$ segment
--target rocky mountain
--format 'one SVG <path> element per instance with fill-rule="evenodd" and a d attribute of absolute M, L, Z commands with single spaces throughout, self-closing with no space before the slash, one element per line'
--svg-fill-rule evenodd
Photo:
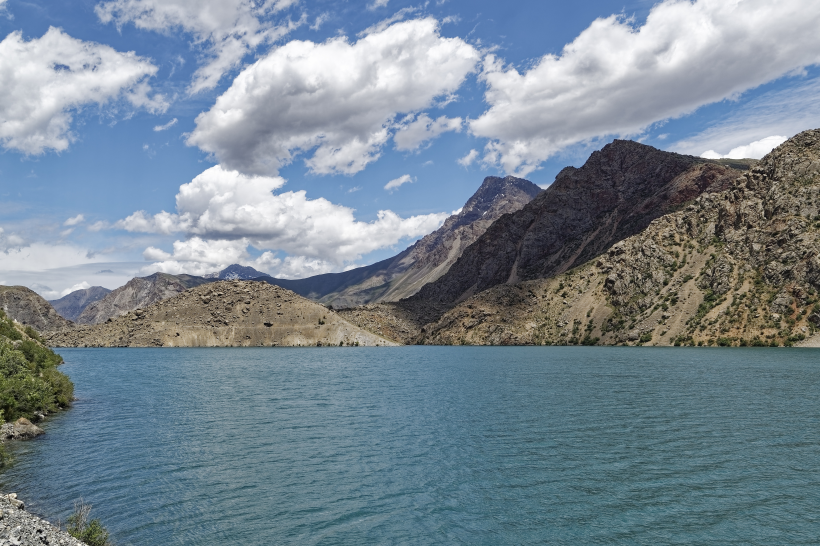
<path fill-rule="evenodd" d="M 57 300 L 49 300 L 49 302 L 59 315 L 74 322 L 77 318 L 88 305 L 105 297 L 112 290 L 99 286 L 95 286 L 87 289 L 77 290 Z"/>
<path fill-rule="evenodd" d="M 617 242 L 644 230 L 650 222 L 703 193 L 723 190 L 738 176 L 738 171 L 697 158 L 663 151 L 636 142 L 617 140 L 592 154 L 581 168 L 567 167 L 558 174 L 554 183 L 519 211 L 501 218 L 470 246 L 444 276 L 421 289 L 414 298 L 452 304 L 497 285 L 554 276 L 593 259 Z"/>
<path fill-rule="evenodd" d="M 505 178 L 487 177 L 480 187 L 459 212 L 449 217 L 441 228 L 426 236 L 396 256 L 368 266 L 340 273 L 325 274 L 298 280 L 267 278 L 267 282 L 285 287 L 302 295 L 337 308 L 345 308 L 370 303 L 396 301 L 413 295 L 424 285 L 436 280 L 449 270 L 465 249 L 484 233 L 491 224 L 504 215 L 518 211 L 534 198 L 541 190 L 538 186 L 524 179 L 509 176 Z"/>
<path fill-rule="evenodd" d="M 591 261 L 550 278 L 498 285 L 466 299 L 434 322 L 423 327 L 415 342 L 451 344 L 612 344 L 773 346 L 806 343 L 820 325 L 820 130 L 803 132 L 772 151 L 752 169 L 717 191 L 707 191 L 675 211 L 653 220 L 645 230 L 615 243 Z"/>
<path fill-rule="evenodd" d="M 46 338 L 49 345 L 55 347 L 109 347 L 116 346 L 141 347 L 286 346 L 377 346 L 387 346 L 395 343 L 351 324 L 329 309 L 285 289 L 262 282 L 236 280 L 204 284 L 148 306 L 96 325 L 82 326 L 52 334 Z"/>
<path fill-rule="evenodd" d="M 0 286 L 0 306 L 10 318 L 25 326 L 30 326 L 39 332 L 46 332 L 71 328 L 73 324 L 58 314 L 48 302 L 32 290 L 22 286 Z"/>
<path fill-rule="evenodd" d="M 95 302 L 90 303 L 78 316 L 75 322 L 79 324 L 97 324 L 102 323 L 111 318 L 120 316 L 136 309 L 146 307 L 154 303 L 174 296 L 183 292 L 189 288 L 212 282 L 212 279 L 187 275 L 173 275 L 162 273 L 156 273 L 146 277 L 136 277 L 123 286 L 112 291 L 103 298 Z"/>
<path fill-rule="evenodd" d="M 253 268 L 248 266 L 244 266 L 237 264 L 233 264 L 218 272 L 203 275 L 203 278 L 209 279 L 228 280 L 249 280 L 265 276 L 268 276 L 264 273 L 260 272 Z"/>

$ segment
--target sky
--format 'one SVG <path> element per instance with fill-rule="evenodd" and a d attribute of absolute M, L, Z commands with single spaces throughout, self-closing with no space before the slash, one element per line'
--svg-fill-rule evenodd
<path fill-rule="evenodd" d="M 581 166 L 591 152 L 618 138 L 629 138 L 665 150 L 707 157 L 760 157 L 797 132 L 820 127 L 820 3 L 803 0 L 591 1 L 379 0 L 0 0 L 0 284 L 28 286 L 50 300 L 91 285 L 115 289 L 131 278 L 156 272 L 204 274 L 237 262 L 281 278 L 299 278 L 366 265 L 394 255 L 439 226 L 473 194 L 486 176 L 516 175 L 546 188 L 565 165 Z"/>

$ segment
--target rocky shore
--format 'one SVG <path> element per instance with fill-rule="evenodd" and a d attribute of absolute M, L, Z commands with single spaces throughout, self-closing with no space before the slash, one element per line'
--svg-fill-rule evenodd
<path fill-rule="evenodd" d="M 12 493 L 6 495 L 0 495 L 0 546 L 83 546 L 84 543 L 72 537 L 66 532 L 61 530 L 56 526 L 44 520 L 25 511 L 24 503 L 16 498 L 16 494 Z"/>

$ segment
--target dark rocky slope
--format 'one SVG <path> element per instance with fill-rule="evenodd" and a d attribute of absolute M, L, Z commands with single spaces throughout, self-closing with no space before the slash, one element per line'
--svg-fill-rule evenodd
<path fill-rule="evenodd" d="M 77 290 L 57 300 L 48 300 L 57 313 L 68 320 L 75 321 L 85 308 L 92 303 L 102 299 L 112 291 L 99 285 L 85 289 Z"/>
<path fill-rule="evenodd" d="M 538 186 L 524 179 L 509 176 L 505 178 L 487 177 L 477 191 L 466 203 L 460 212 L 449 217 L 441 228 L 426 236 L 396 256 L 368 266 L 340 273 L 327 274 L 296 280 L 270 278 L 264 279 L 273 284 L 282 286 L 302 295 L 337 308 L 345 308 L 370 303 L 396 301 L 413 295 L 424 285 L 433 281 L 445 274 L 466 248 L 482 235 L 490 225 L 503 215 L 518 211 L 534 198 L 541 190 Z"/>
<path fill-rule="evenodd" d="M 704 193 L 680 210 L 654 220 L 647 229 L 612 246 L 594 260 L 554 278 L 497 286 L 465 300 L 435 323 L 426 325 L 417 342 L 452 344 L 579 344 L 583 343 L 626 344 L 786 345 L 804 343 L 820 328 L 820 130 L 803 132 L 780 146 L 722 191 Z"/>
<path fill-rule="evenodd" d="M 46 332 L 71 328 L 73 323 L 60 316 L 46 300 L 28 288 L 21 286 L 0 286 L 0 308 L 12 319 L 25 326 L 30 326 L 39 332 Z"/>
<path fill-rule="evenodd" d="M 121 287 L 111 292 L 101 299 L 88 305 L 76 319 L 77 324 L 101 324 L 110 318 L 118 317 L 136 309 L 145 307 L 181 293 L 190 288 L 211 282 L 215 280 L 187 275 L 173 275 L 162 273 L 156 273 L 146 277 L 136 277 Z"/>
<path fill-rule="evenodd" d="M 617 242 L 642 231 L 654 220 L 704 192 L 724 189 L 739 174 L 736 170 L 711 163 L 704 163 L 703 159 L 666 152 L 631 141 L 617 140 L 592 154 L 581 168 L 568 167 L 561 171 L 553 184 L 517 213 L 502 217 L 471 245 L 443 277 L 421 289 L 415 298 L 453 304 L 471 295 L 500 284 L 550 277 L 591 260 Z"/>

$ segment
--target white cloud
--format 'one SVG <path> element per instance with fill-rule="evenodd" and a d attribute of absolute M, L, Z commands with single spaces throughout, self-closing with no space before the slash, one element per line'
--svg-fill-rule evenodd
<path fill-rule="evenodd" d="M 238 0 L 113 0 L 96 5 L 95 12 L 103 23 L 114 23 L 119 27 L 131 22 L 139 29 L 161 32 L 171 32 L 179 28 L 194 35 L 194 44 L 205 50 L 204 63 L 196 72 L 188 91 L 192 94 L 214 88 L 226 72 L 238 66 L 242 59 L 261 45 L 275 41 L 288 33 L 300 24 L 288 21 L 279 25 L 263 20 L 270 15 L 297 4 L 297 0 L 260 1 Z"/>
<path fill-rule="evenodd" d="M 370 4 L 368 5 L 368 9 L 373 10 L 377 9 L 381 7 L 385 7 L 389 4 L 389 0 L 375 0 Z"/>
<path fill-rule="evenodd" d="M 731 150 L 741 144 L 760 140 L 768 135 L 794 135 L 804 130 L 820 127 L 820 78 L 815 78 L 804 82 L 791 85 L 785 89 L 768 92 L 735 108 L 729 116 L 715 120 L 714 124 L 705 131 L 687 138 L 672 145 L 671 149 L 680 153 L 698 155 L 704 150 Z"/>
<path fill-rule="evenodd" d="M 62 244 L 52 244 L 39 242 L 11 245 L 0 252 L 1 270 L 34 271 L 39 271 L 61 267 L 65 267 L 102 261 L 102 258 L 93 255 L 86 249 L 72 245 Z"/>
<path fill-rule="evenodd" d="M 702 153 L 701 157 L 712 159 L 730 158 L 731 159 L 741 159 L 745 158 L 760 159 L 776 147 L 786 141 L 789 137 L 781 136 L 770 136 L 743 146 L 735 147 L 726 154 L 723 155 L 711 150 Z"/>
<path fill-rule="evenodd" d="M 482 77 L 488 87 L 485 97 L 491 108 L 469 124 L 472 134 L 490 139 L 482 160 L 487 164 L 501 165 L 506 172 L 529 173 L 552 154 L 572 144 L 603 135 L 627 135 L 639 133 L 654 122 L 687 114 L 706 104 L 737 97 L 740 93 L 820 61 L 820 4 L 795 0 L 699 0 L 695 2 L 668 0 L 653 7 L 644 25 L 636 29 L 630 19 L 615 15 L 595 21 L 558 55 L 546 55 L 523 74 L 489 54 Z"/>
<path fill-rule="evenodd" d="M 85 221 L 83 214 L 78 214 L 77 216 L 69 218 L 65 221 L 63 225 L 66 226 L 75 226 Z"/>
<path fill-rule="evenodd" d="M 477 150 L 471 148 L 470 152 L 463 157 L 457 160 L 457 163 L 461 165 L 466 168 L 475 162 L 480 154 Z"/>
<path fill-rule="evenodd" d="M 412 183 L 416 180 L 408 174 L 406 174 L 400 177 L 389 181 L 384 187 L 384 189 L 392 192 L 393 190 L 398 189 L 402 185 L 406 183 Z"/>
<path fill-rule="evenodd" d="M 178 123 L 178 119 L 177 118 L 173 118 L 172 120 L 167 123 L 163 125 L 157 125 L 152 129 L 156 132 L 164 131 L 174 126 Z"/>
<path fill-rule="evenodd" d="M 397 23 L 366 35 L 353 44 L 344 37 L 337 37 L 320 44 L 307 41 L 293 41 L 272 51 L 266 56 L 244 70 L 210 110 L 197 116 L 196 125 L 187 142 L 213 154 L 226 168 L 259 174 L 274 174 L 301 153 L 313 153 L 306 161 L 311 171 L 318 174 L 354 174 L 379 157 L 381 148 L 391 138 L 393 121 L 398 114 L 418 112 L 432 105 L 436 97 L 453 93 L 476 66 L 479 52 L 459 38 L 444 38 L 439 35 L 439 25 L 435 19 L 427 18 Z"/>
<path fill-rule="evenodd" d="M 144 254 L 145 259 L 167 263 L 164 267 L 174 267 L 169 262 L 217 264 L 228 264 L 249 259 L 247 249 L 249 245 L 261 250 L 285 251 L 292 259 L 282 263 L 283 267 L 300 257 L 303 268 L 312 263 L 324 262 L 338 268 L 372 251 L 392 246 L 403 239 L 422 236 L 438 228 L 447 217 L 446 213 L 422 215 L 402 218 L 390 210 L 379 211 L 374 222 L 356 221 L 352 209 L 334 204 L 323 198 L 307 199 L 305 191 L 272 193 L 285 183 L 281 177 L 247 176 L 215 166 L 202 173 L 189 183 L 182 185 L 176 199 L 177 213 L 161 212 L 152 216 L 141 210 L 116 223 L 114 227 L 134 232 L 169 233 L 185 233 L 189 238 L 174 243 L 172 253 L 151 247 Z"/>
<path fill-rule="evenodd" d="M 158 70 L 150 61 L 131 52 L 121 53 L 108 46 L 74 39 L 59 29 L 51 27 L 41 38 L 25 41 L 20 31 L 12 32 L 0 43 L 0 142 L 6 148 L 15 149 L 27 154 L 40 154 L 49 149 L 60 151 L 67 149 L 74 137 L 70 131 L 74 112 L 85 106 L 94 104 L 102 106 L 122 98 L 136 108 L 143 108 L 153 113 L 162 112 L 168 107 L 161 95 L 149 96 L 151 90 L 146 80 Z"/>
<path fill-rule="evenodd" d="M 394 135 L 394 141 L 398 150 L 405 151 L 416 150 L 426 141 L 436 138 L 445 132 L 453 131 L 460 132 L 462 128 L 463 122 L 462 118 L 448 118 L 445 116 L 441 116 L 435 120 L 431 119 L 426 113 L 423 113 L 414 120 L 408 123 L 402 124 L 399 129 Z"/>
<path fill-rule="evenodd" d="M 314 23 L 309 27 L 311 30 L 318 31 L 324 23 L 330 19 L 330 16 L 328 12 L 324 12 L 315 18 Z"/>
<path fill-rule="evenodd" d="M 60 292 L 60 297 L 63 297 L 75 291 L 80 290 L 84 290 L 90 288 L 91 286 L 87 281 L 83 281 L 68 288 L 67 288 Z"/>

